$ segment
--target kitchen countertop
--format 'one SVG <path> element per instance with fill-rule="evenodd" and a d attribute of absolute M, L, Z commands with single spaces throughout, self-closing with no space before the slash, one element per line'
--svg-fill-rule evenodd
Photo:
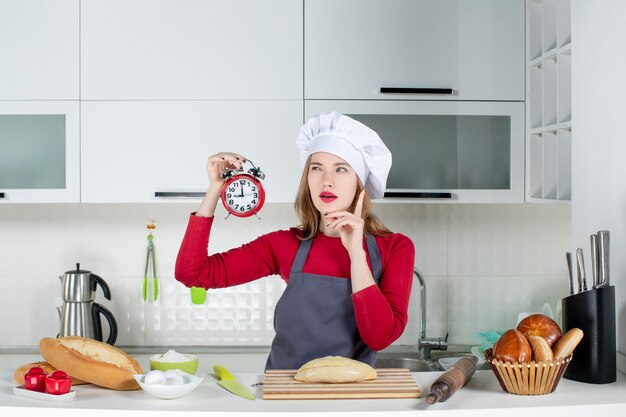
<path fill-rule="evenodd" d="M 563 379 L 553 394 L 539 396 L 519 396 L 503 393 L 491 370 L 477 371 L 468 384 L 447 401 L 430 406 L 422 399 L 318 400 L 262 400 L 261 387 L 251 387 L 258 399 L 251 401 L 232 395 L 219 386 L 211 374 L 213 364 L 221 364 L 233 372 L 244 385 L 249 386 L 260 381 L 266 358 L 266 353 L 216 353 L 212 354 L 199 354 L 199 367 L 197 375 L 205 378 L 200 386 L 189 395 L 176 400 L 158 400 L 141 391 L 119 392 L 88 385 L 74 387 L 77 396 L 71 401 L 62 403 L 51 403 L 19 397 L 13 394 L 13 371 L 17 366 L 42 359 L 36 354 L 0 354 L 0 412 L 4 415 L 40 415 L 45 411 L 45 416 L 83 416 L 87 410 L 90 416 L 109 416 L 113 411 L 117 417 L 142 415 L 161 416 L 182 412 L 186 415 L 211 416 L 240 416 L 253 414 L 278 413 L 283 417 L 291 415 L 310 416 L 340 414 L 344 416 L 355 415 L 378 415 L 383 412 L 395 415 L 412 414 L 416 411 L 427 412 L 443 416 L 522 416 L 537 415 L 556 416 L 587 416 L 591 413 L 626 415 L 626 376 L 618 372 L 618 382 L 602 385 L 593 385 Z M 425 396 L 431 384 L 442 372 L 420 372 L 412 373 Z M 148 369 L 149 354 L 133 354 L 142 367 Z"/>

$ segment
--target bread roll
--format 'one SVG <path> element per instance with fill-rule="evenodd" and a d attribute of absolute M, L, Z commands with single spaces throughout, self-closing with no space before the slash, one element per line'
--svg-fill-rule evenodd
<path fill-rule="evenodd" d="M 328 357 L 318 358 L 305 363 L 298 371 L 294 378 L 299 381 L 304 382 L 346 383 L 377 379 L 377 375 L 376 370 L 369 365 L 359 361 L 339 356 L 326 356 Z"/>
<path fill-rule="evenodd" d="M 516 362 L 521 363 L 530 361 L 532 357 L 532 350 L 530 345 L 526 338 L 520 331 L 513 329 L 508 329 L 497 341 L 493 348 L 493 357 L 504 362 Z"/>
<path fill-rule="evenodd" d="M 572 328 L 556 343 L 553 349 L 554 358 L 559 359 L 566 357 L 573 353 L 575 348 L 583 338 L 584 334 L 582 330 L 578 328 Z"/>
<path fill-rule="evenodd" d="M 40 341 L 40 353 L 53 367 L 64 370 L 67 374 L 93 384 L 116 390 L 134 390 L 141 389 L 132 375 L 142 372 L 141 367 L 134 358 L 122 351 L 108 344 L 91 339 L 75 336 L 55 338 L 45 338 Z"/>
<path fill-rule="evenodd" d="M 24 375 L 33 367 L 39 367 L 43 369 L 47 374 L 51 374 L 58 369 L 55 368 L 47 362 L 36 362 L 25 364 L 17 368 L 14 373 L 14 380 L 19 384 L 24 384 Z M 78 385 L 87 384 L 87 382 L 77 379 L 72 377 L 72 385 Z"/>
<path fill-rule="evenodd" d="M 546 315 L 540 314 L 533 314 L 521 320 L 516 329 L 525 335 L 541 336 L 545 339 L 551 348 L 562 335 L 561 329 L 557 323 Z"/>
<path fill-rule="evenodd" d="M 534 360 L 538 362 L 541 361 L 548 361 L 553 359 L 553 352 L 551 348 L 543 337 L 531 335 L 527 335 L 526 337 L 531 347 Z"/>

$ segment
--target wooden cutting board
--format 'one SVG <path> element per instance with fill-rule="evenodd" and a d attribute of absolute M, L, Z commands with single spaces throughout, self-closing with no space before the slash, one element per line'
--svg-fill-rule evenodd
<path fill-rule="evenodd" d="M 377 369 L 377 376 L 376 380 L 351 383 L 306 383 L 297 381 L 293 378 L 297 370 L 269 370 L 264 374 L 263 391 L 263 400 L 303 399 L 338 399 L 415 398 L 420 398 L 420 389 L 408 369 L 396 368 L 387 369 Z"/>

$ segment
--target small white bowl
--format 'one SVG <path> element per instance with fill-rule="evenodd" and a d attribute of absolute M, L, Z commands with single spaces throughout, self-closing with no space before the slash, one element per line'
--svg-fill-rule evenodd
<path fill-rule="evenodd" d="M 438 361 L 442 368 L 447 371 L 448 370 L 459 360 L 463 358 L 469 356 L 460 356 L 456 357 L 444 357 L 439 359 Z M 477 367 L 484 363 L 484 359 L 480 358 L 476 358 L 478 359 L 478 361 L 476 365 Z"/>
<path fill-rule="evenodd" d="M 183 378 L 184 383 L 179 385 L 153 384 L 148 384 L 144 382 L 145 374 L 135 374 L 134 377 L 142 389 L 147 393 L 159 399 L 175 399 L 186 395 L 193 391 L 203 380 L 203 378 L 197 377 L 176 369 L 175 372 L 178 372 Z"/>

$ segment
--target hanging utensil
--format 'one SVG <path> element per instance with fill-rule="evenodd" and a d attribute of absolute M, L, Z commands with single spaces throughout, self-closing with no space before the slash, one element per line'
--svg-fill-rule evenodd
<path fill-rule="evenodd" d="M 158 286 L 156 262 L 156 255 L 152 231 L 156 229 L 156 220 L 151 219 L 146 226 L 149 231 L 147 238 L 148 242 L 147 247 L 143 285 L 142 290 L 143 300 L 146 301 L 148 292 L 149 282 L 148 277 L 148 273 L 151 264 L 152 268 L 152 286 L 153 300 L 156 301 L 158 297 Z"/>

